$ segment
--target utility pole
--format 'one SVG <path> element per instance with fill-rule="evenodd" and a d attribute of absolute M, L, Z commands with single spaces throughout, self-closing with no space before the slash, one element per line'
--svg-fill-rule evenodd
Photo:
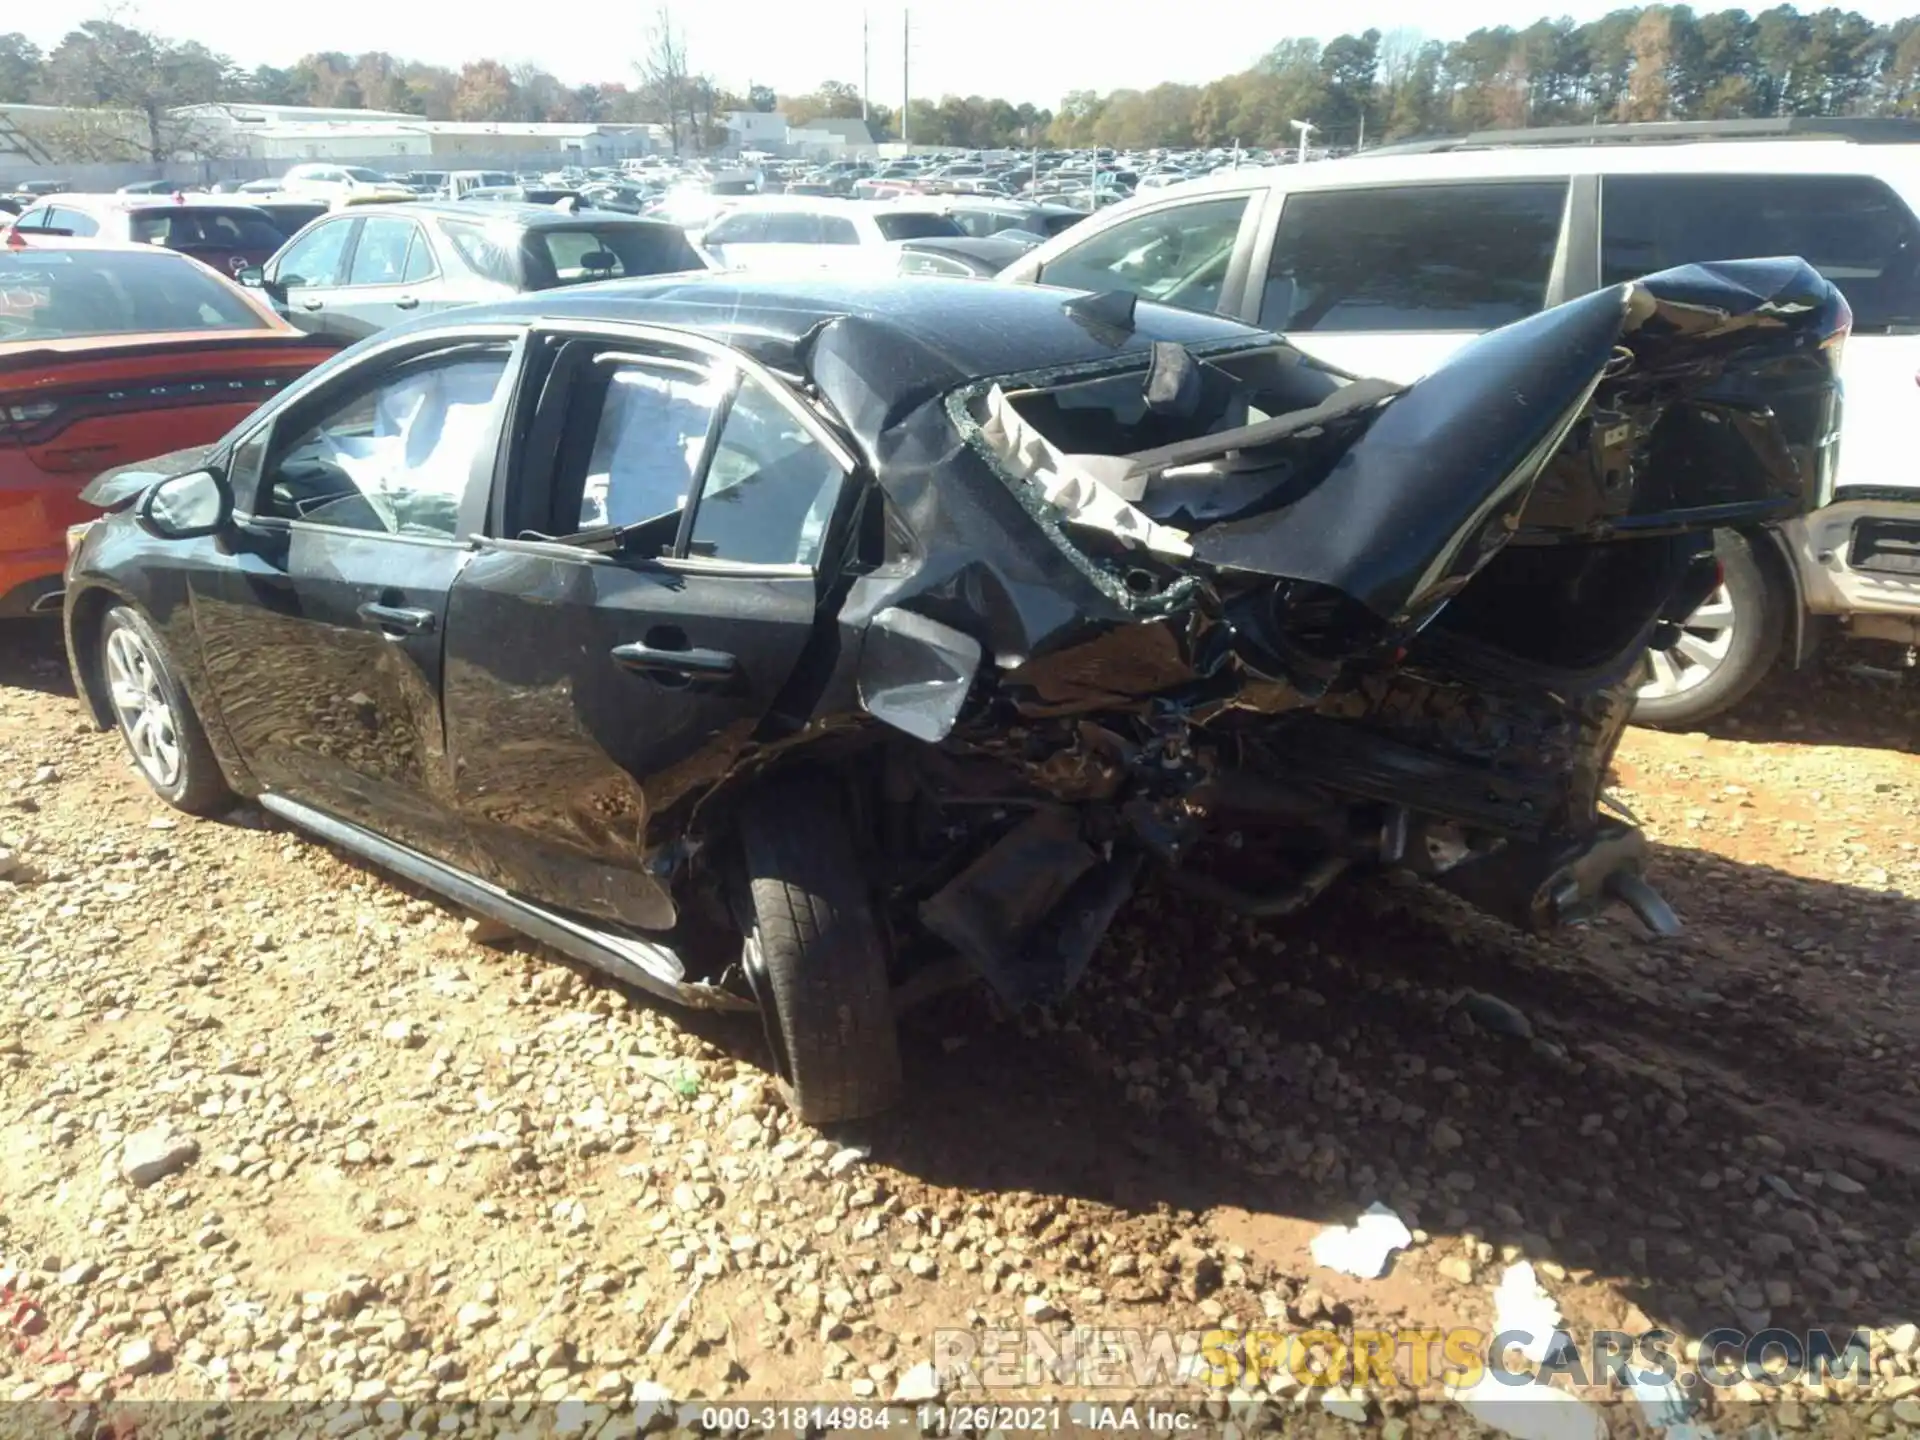
<path fill-rule="evenodd" d="M 870 82 L 870 54 L 869 31 L 867 13 L 863 11 L 862 25 L 863 47 L 862 84 L 861 90 L 863 123 L 870 121 L 869 104 Z"/>
<path fill-rule="evenodd" d="M 1358 138 L 1356 146 L 1356 154 L 1364 150 L 1366 125 L 1366 116 L 1364 110 L 1360 113 Z"/>
<path fill-rule="evenodd" d="M 903 9 L 903 82 L 901 120 L 901 139 L 903 146 L 910 146 L 910 12 Z"/>
<path fill-rule="evenodd" d="M 1289 123 L 1299 133 L 1298 154 L 1298 163 L 1304 164 L 1307 160 L 1308 136 L 1318 128 L 1309 121 L 1293 120 Z"/>

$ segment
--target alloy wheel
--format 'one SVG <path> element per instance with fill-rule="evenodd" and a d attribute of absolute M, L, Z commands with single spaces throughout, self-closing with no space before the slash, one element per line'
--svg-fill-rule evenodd
<path fill-rule="evenodd" d="M 1728 589 L 1723 583 L 1681 624 L 1679 637 L 1670 648 L 1653 648 L 1647 652 L 1652 675 L 1637 693 L 1641 699 L 1665 699 L 1690 691 L 1707 680 L 1719 669 L 1731 652 L 1738 618 Z"/>
<path fill-rule="evenodd" d="M 121 628 L 112 631 L 106 643 L 106 669 L 112 705 L 130 748 L 143 773 L 157 787 L 168 790 L 179 781 L 182 763 L 182 748 L 173 711 L 161 683 L 159 662 L 143 639 L 131 629 Z"/>

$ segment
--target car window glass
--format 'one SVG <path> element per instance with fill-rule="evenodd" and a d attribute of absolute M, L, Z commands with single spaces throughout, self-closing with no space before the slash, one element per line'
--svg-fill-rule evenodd
<path fill-rule="evenodd" d="M 476 466 L 489 442 L 503 397 L 506 354 L 463 355 L 410 364 L 384 382 L 357 393 L 294 438 L 268 467 L 258 513 L 384 534 L 453 537 L 457 532 L 458 512 Z"/>
<path fill-rule="evenodd" d="M 274 250 L 284 238 L 265 218 L 241 211 L 217 211 L 178 207 L 134 212 L 130 217 L 130 238 L 137 243 L 157 243 L 175 249 L 204 248 Z"/>
<path fill-rule="evenodd" d="M 495 237 L 488 227 L 454 221 L 441 222 L 441 227 L 463 264 L 476 275 L 518 289 L 518 271 L 512 251 Z"/>
<path fill-rule="evenodd" d="M 1495 328 L 1543 309 L 1565 205 L 1566 181 L 1415 186 L 1298 193 L 1286 197 L 1274 243 L 1260 315 L 1261 325 L 1280 331 L 1481 331 Z"/>
<path fill-rule="evenodd" d="M 1795 255 L 1803 258 L 1844 293 L 1853 312 L 1856 332 L 1920 321 L 1920 230 L 1907 206 L 1880 181 L 1863 176 L 1818 175 L 1666 176 L 1608 176 L 1602 183 L 1602 281 L 1610 285 L 1669 267 L 1705 261 Z"/>
<path fill-rule="evenodd" d="M 1043 266 L 1037 278 L 1043 283 L 1091 291 L 1126 290 L 1147 298 L 1195 310 L 1212 311 L 1218 307 L 1248 197 L 1241 195 L 1200 201 L 1148 212 L 1107 228 Z"/>
<path fill-rule="evenodd" d="M 816 564 L 820 556 L 844 472 L 836 459 L 813 437 L 804 424 L 757 381 L 744 379 L 723 424 L 694 518 L 689 549 L 690 555 L 755 564 Z"/>
<path fill-rule="evenodd" d="M 706 231 L 705 238 L 709 244 L 741 244 L 766 242 L 767 213 L 763 211 L 736 211 L 721 218 Z"/>
<path fill-rule="evenodd" d="M 413 233 L 402 278 L 405 283 L 415 284 L 433 277 L 435 267 L 432 252 L 424 232 L 417 226 L 411 226 Z"/>
<path fill-rule="evenodd" d="M 858 230 L 851 220 L 836 216 L 820 216 L 818 220 L 818 243 L 836 245 L 858 245 L 860 241 Z"/>
<path fill-rule="evenodd" d="M 904 212 L 875 215 L 875 222 L 883 239 L 890 241 L 956 236 L 966 233 L 956 219 L 946 215 L 927 212 L 903 211 Z"/>
<path fill-rule="evenodd" d="M 365 220 L 353 254 L 347 282 L 350 287 L 399 284 L 405 272 L 407 252 L 412 239 L 413 227 L 410 221 L 392 216 L 374 216 Z"/>
<path fill-rule="evenodd" d="M 639 276 L 702 268 L 701 260 L 686 237 L 676 228 L 646 223 L 610 224 L 592 228 L 530 230 L 527 243 L 530 287 L 539 289 L 625 276 Z"/>
<path fill-rule="evenodd" d="M 321 225 L 303 235 L 284 252 L 277 265 L 277 283 L 289 288 L 333 286 L 340 282 L 347 239 L 353 221 L 343 220 Z"/>
<path fill-rule="evenodd" d="M 794 210 L 775 210 L 767 213 L 764 243 L 777 244 L 811 244 L 822 243 L 821 230 L 821 217 L 809 212 Z"/>
<path fill-rule="evenodd" d="M 899 263 L 899 273 L 906 275 L 934 275 L 956 277 L 966 277 L 974 274 L 964 264 L 943 256 L 909 250 L 902 252 Z"/>
<path fill-rule="evenodd" d="M 627 526 L 681 511 L 686 506 L 725 383 L 702 369 L 662 364 L 655 366 L 625 366 L 610 375 L 582 493 L 578 529 L 585 530 L 607 525 Z"/>
<path fill-rule="evenodd" d="M 0 341 L 51 339 L 148 331 L 259 330 L 263 319 L 232 286 L 191 261 L 165 251 L 111 249 L 89 252 L 73 248 L 53 252 L 33 247 L 0 247 Z"/>
<path fill-rule="evenodd" d="M 47 228 L 64 230 L 75 237 L 92 237 L 99 233 L 99 224 L 93 217 L 74 209 L 61 207 L 51 210 Z"/>

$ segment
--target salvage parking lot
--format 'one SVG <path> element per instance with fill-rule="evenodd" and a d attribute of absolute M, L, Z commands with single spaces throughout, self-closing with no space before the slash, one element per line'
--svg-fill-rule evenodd
<path fill-rule="evenodd" d="M 1651 943 L 1623 911 L 1554 940 L 1532 941 L 1410 883 L 1357 884 L 1291 923 L 1231 921 L 1155 885 L 1123 912 L 1078 993 L 1050 1014 L 1013 1021 L 967 990 L 910 1013 L 902 1033 L 911 1100 L 886 1120 L 823 1137 L 777 1104 L 756 1025 L 659 1010 L 464 918 L 246 809 L 209 823 L 168 811 L 131 770 L 120 738 L 87 727 L 53 652 L 13 634 L 0 662 L 0 815 L 8 1017 L 0 1033 L 4 1394 L 450 1401 L 468 1396 L 741 1398 L 927 1398 L 936 1331 L 1081 1325 L 1201 1333 L 1217 1326 L 1487 1328 L 1503 1263 L 1530 1258 L 1578 1340 L 1594 1329 L 1875 1327 L 1874 1400 L 1822 1412 L 1828 1430 L 1913 1421 L 1920 1308 L 1920 1002 L 1908 970 L 1920 947 L 1920 709 L 1910 688 L 1783 674 L 1709 736 L 1630 731 L 1613 790 L 1655 842 L 1651 875 L 1688 925 L 1679 940 Z M 1376 1200 L 1394 1208 L 1416 1237 L 1378 1281 L 1316 1268 L 1307 1244 Z M 1307 1410 L 1318 1424 L 1475 1428 L 1458 1408 L 1374 1393 Z M 1782 1429 L 1806 1424 L 1809 1391 L 1759 1387 L 1708 1402 L 1764 1401 Z"/>

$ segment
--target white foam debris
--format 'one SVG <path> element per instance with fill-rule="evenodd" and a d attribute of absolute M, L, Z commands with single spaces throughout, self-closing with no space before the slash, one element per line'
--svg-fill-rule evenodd
<path fill-rule="evenodd" d="M 1382 1204 L 1376 1203 L 1365 1210 L 1352 1227 L 1332 1226 L 1318 1235 L 1310 1242 L 1310 1251 L 1316 1264 L 1364 1279 L 1378 1278 L 1384 1271 L 1391 1253 L 1412 1244 L 1412 1233 L 1394 1211 Z"/>
<path fill-rule="evenodd" d="M 1556 1303 L 1539 1284 L 1532 1263 L 1522 1260 L 1508 1266 L 1494 1290 L 1495 1328 L 1496 1334 L 1520 1334 L 1529 1338 L 1515 1346 L 1536 1366 L 1543 1363 L 1572 1341 L 1560 1328 L 1562 1317 Z"/>

